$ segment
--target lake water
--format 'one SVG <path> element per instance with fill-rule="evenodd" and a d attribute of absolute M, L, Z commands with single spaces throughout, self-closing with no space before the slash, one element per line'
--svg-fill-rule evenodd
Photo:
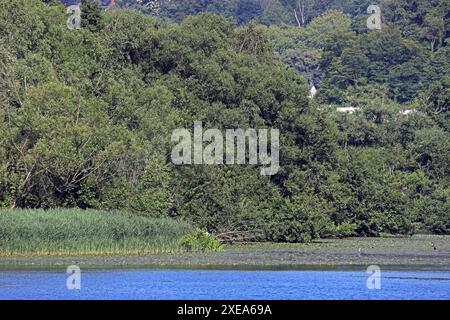
<path fill-rule="evenodd" d="M 224 270 L 97 270 L 81 271 L 81 290 L 68 290 L 66 270 L 56 271 L 0 271 L 0 300 L 5 299 L 162 299 L 166 300 L 177 299 L 189 300 L 194 299 L 281 299 L 285 300 L 312 299 L 450 299 L 450 272 L 412 271 L 381 271 L 381 290 L 371 290 L 367 288 L 367 275 L 365 270 L 359 271 L 246 271 Z"/>

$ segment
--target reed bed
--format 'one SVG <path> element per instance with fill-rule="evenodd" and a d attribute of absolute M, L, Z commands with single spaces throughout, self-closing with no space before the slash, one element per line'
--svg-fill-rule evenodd
<path fill-rule="evenodd" d="M 0 256 L 90 255 L 173 253 L 182 252 L 183 248 L 180 244 L 180 239 L 194 229 L 187 222 L 164 218 L 151 218 L 118 211 L 106 211 L 70 209 L 35 210 L 1 209 L 0 214 Z"/>

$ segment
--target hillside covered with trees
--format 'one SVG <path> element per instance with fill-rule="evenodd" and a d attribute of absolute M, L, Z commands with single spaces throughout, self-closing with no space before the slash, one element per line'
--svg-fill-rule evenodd
<path fill-rule="evenodd" d="M 449 111 L 450 89 L 450 0 L 381 0 L 382 30 L 369 30 L 366 25 L 368 1 L 276 0 L 118 1 L 113 9 L 104 11 L 95 0 L 83 0 L 82 5 L 82 29 L 70 31 L 66 25 L 68 15 L 63 4 L 55 0 L 10 0 L 0 2 L 0 208 L 73 208 L 126 211 L 139 215 L 186 220 L 226 241 L 304 242 L 321 237 L 376 236 L 383 234 L 411 234 L 415 232 L 450 233 L 450 142 Z M 258 167 L 250 165 L 218 166 L 175 166 L 170 160 L 172 131 L 178 128 L 192 128 L 194 121 L 202 121 L 204 128 L 278 128 L 281 134 L 280 169 L 275 176 L 261 176 Z M 318 88 L 317 96 L 308 98 L 311 82 Z M 356 112 L 338 112 L 343 106 Z"/>

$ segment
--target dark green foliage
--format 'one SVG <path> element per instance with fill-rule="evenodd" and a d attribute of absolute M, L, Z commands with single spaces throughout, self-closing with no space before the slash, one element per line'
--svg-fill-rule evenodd
<path fill-rule="evenodd" d="M 95 32 L 101 30 L 102 26 L 102 9 L 100 3 L 100 1 L 96 0 L 83 0 L 80 7 L 81 13 L 81 27 L 86 28 L 91 31 Z"/>

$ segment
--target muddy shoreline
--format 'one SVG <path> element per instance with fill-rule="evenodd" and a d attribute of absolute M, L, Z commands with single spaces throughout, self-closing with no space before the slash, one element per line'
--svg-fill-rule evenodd
<path fill-rule="evenodd" d="M 315 269 L 320 270 L 342 270 L 360 269 L 369 265 L 378 265 L 385 269 L 400 270 L 408 269 L 415 270 L 450 270 L 450 236 L 418 235 L 412 237 L 396 238 L 367 238 L 327 239 L 307 244 L 275 244 L 271 243 L 227 246 L 222 252 L 214 253 L 191 253 L 139 255 L 83 256 L 62 256 L 0 257 L 0 270 L 61 269 L 73 264 L 84 268 L 98 269 L 127 268 L 137 269 L 141 268 L 200 269 L 286 270 L 294 269 L 299 270 Z"/>

